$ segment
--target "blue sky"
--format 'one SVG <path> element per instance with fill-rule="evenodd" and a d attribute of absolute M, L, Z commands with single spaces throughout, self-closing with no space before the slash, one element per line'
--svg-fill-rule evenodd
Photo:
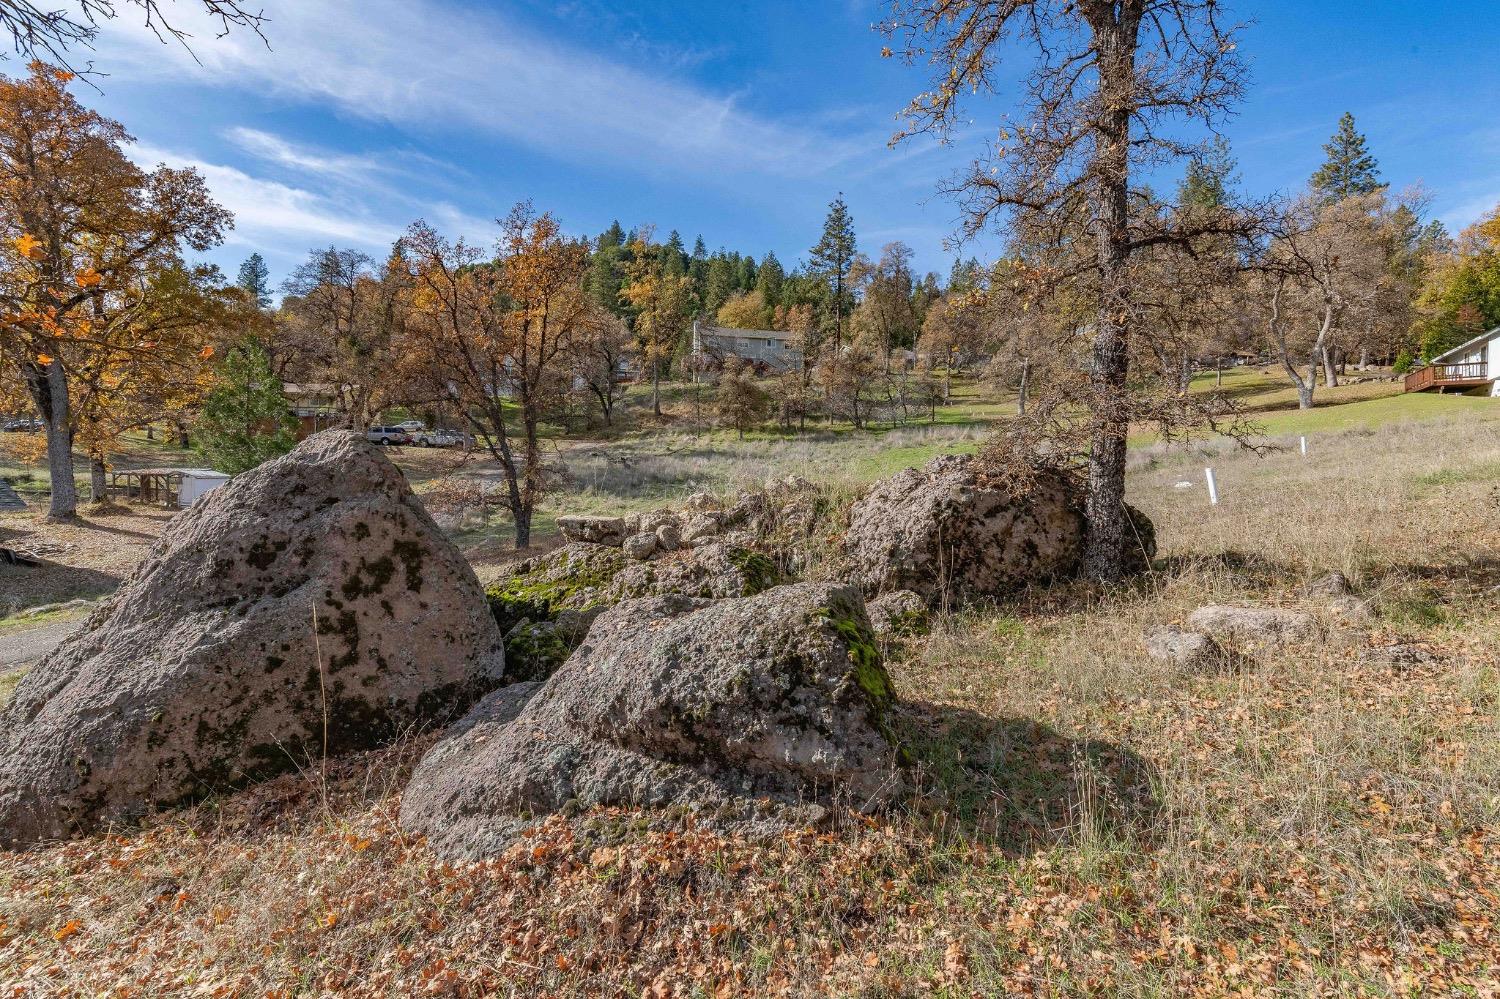
<path fill-rule="evenodd" d="M 618 218 L 626 227 L 646 223 L 759 256 L 772 249 L 790 267 L 816 240 L 828 200 L 844 191 L 866 253 L 898 238 L 915 248 L 918 267 L 947 273 L 956 208 L 934 193 L 937 180 L 963 165 L 972 150 L 921 140 L 889 150 L 895 114 L 924 81 L 917 71 L 878 56 L 883 41 L 871 28 L 885 4 L 847 0 L 757 3 L 576 0 L 561 3 L 430 0 L 264 0 L 270 49 L 246 33 L 216 40 L 207 24 L 198 27 L 192 53 L 159 42 L 126 13 L 103 33 L 93 57 L 103 92 L 80 95 L 133 131 L 140 161 L 196 165 L 239 222 L 227 245 L 212 255 L 230 275 L 252 250 L 267 257 L 276 283 L 313 247 L 337 244 L 381 254 L 407 223 L 420 216 L 453 234 L 489 243 L 495 218 L 523 197 L 556 214 L 571 231 L 594 234 Z M 1494 58 L 1500 27 L 1493 3 L 1432 0 L 1420 4 L 1358 0 L 1241 2 L 1230 7 L 1251 24 L 1240 45 L 1254 72 L 1249 98 L 1225 130 L 1240 161 L 1244 189 L 1257 194 L 1299 188 L 1314 169 L 1341 112 L 1352 110 L 1393 186 L 1424 185 L 1433 215 L 1457 229 L 1500 201 L 1500 66 Z M 1004 94 L 974 107 L 971 142 L 995 128 L 1007 104 Z M 983 257 L 999 243 L 971 248 Z"/>

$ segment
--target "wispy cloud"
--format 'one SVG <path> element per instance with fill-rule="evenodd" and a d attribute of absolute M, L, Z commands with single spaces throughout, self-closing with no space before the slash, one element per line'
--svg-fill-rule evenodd
<path fill-rule="evenodd" d="M 437 0 L 324 0 L 284 5 L 269 30 L 274 51 L 244 32 L 213 40 L 206 24 L 193 54 L 161 43 L 127 18 L 111 23 L 111 45 L 132 61 L 132 72 L 190 79 L 208 85 L 254 86 L 296 100 L 334 105 L 342 112 L 430 134 L 460 131 L 496 136 L 572 160 L 604 160 L 644 170 L 723 178 L 746 172 L 801 177 L 816 175 L 880 152 L 882 135 L 827 131 L 774 120 L 745 110 L 732 95 L 716 94 L 529 33 L 498 15 Z"/>
<path fill-rule="evenodd" d="M 400 235 L 401 225 L 375 218 L 339 199 L 278 181 L 254 176 L 238 167 L 206 161 L 192 155 L 137 143 L 128 150 L 132 158 L 144 168 L 164 164 L 178 169 L 192 167 L 204 176 L 215 200 L 234 213 L 236 224 L 228 242 L 260 249 L 273 249 L 290 254 L 299 254 L 311 246 L 330 243 L 349 244 L 363 248 L 388 245 Z"/>

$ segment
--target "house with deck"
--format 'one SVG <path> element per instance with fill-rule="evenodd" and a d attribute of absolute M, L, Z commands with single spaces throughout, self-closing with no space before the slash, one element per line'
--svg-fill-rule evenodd
<path fill-rule="evenodd" d="M 803 362 L 802 352 L 793 346 L 791 333 L 784 331 L 742 329 L 719 327 L 696 319 L 693 326 L 692 352 L 695 357 L 707 357 L 721 362 L 731 357 L 749 361 L 759 367 L 774 370 L 800 370 Z"/>
<path fill-rule="evenodd" d="M 1479 392 L 1500 398 L 1500 327 L 1497 327 L 1431 359 L 1428 363 L 1407 374 L 1405 378 L 1405 391 L 1453 391 L 1469 393 Z"/>

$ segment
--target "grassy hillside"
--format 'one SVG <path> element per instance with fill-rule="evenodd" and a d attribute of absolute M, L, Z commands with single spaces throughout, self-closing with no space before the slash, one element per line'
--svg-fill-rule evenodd
<path fill-rule="evenodd" d="M 763 842 L 651 829 L 628 811 L 586 817 L 602 841 L 551 820 L 499 860 L 473 866 L 444 866 L 393 826 L 403 774 L 428 737 L 164 816 L 149 826 L 0 858 L 0 976 L 41 994 L 366 995 L 667 995 L 1478 996 L 1494 990 L 1500 955 L 1495 885 L 1500 883 L 1500 627 L 1499 440 L 1491 423 L 1442 418 L 1326 434 L 1313 461 L 1293 452 L 1218 455 L 1225 502 L 1210 509 L 1200 490 L 1174 488 L 1200 465 L 1194 453 L 1137 453 L 1130 491 L 1157 522 L 1163 547 L 1153 574 L 1113 591 L 1070 585 L 939 618 L 930 635 L 887 647 L 916 794 L 892 813 Z M 1325 637 L 1221 672 L 1187 676 L 1145 657 L 1140 633 L 1212 600 L 1304 607 L 1320 615 Z M 1347 573 L 1378 616 L 1353 627 L 1304 594 L 1306 582 L 1334 568 Z M 786 467 L 826 460 L 811 450 Z"/>

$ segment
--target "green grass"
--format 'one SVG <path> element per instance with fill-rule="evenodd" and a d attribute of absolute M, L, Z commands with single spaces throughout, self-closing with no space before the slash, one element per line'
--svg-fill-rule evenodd
<path fill-rule="evenodd" d="M 1294 409 L 1258 415 L 1256 420 L 1268 434 L 1301 434 L 1375 428 L 1386 424 L 1404 421 L 1417 422 L 1463 416 L 1486 420 L 1500 420 L 1500 400 L 1482 397 L 1409 393 L 1362 401 L 1319 406 L 1309 410 Z"/>
<path fill-rule="evenodd" d="M 80 618 L 88 614 L 92 608 L 67 608 L 39 613 L 20 614 L 0 619 L 0 634 L 29 630 L 33 628 Z"/>
<path fill-rule="evenodd" d="M 914 445 L 885 449 L 862 455 L 850 460 L 843 469 L 850 478 L 862 481 L 872 481 L 889 476 L 903 469 L 922 466 L 938 455 L 973 453 L 979 445 L 974 441 L 940 441 L 929 444 Z"/>
<path fill-rule="evenodd" d="M 21 669 L 8 672 L 0 672 L 0 708 L 7 706 L 13 697 L 15 689 L 25 674 L 27 669 Z"/>

